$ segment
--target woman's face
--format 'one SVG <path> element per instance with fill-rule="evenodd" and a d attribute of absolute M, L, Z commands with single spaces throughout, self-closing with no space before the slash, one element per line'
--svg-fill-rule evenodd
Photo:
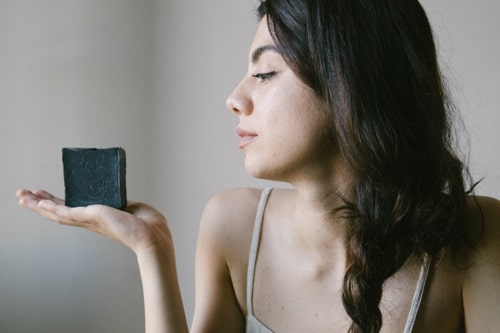
<path fill-rule="evenodd" d="M 227 105 L 239 118 L 238 133 L 240 137 L 239 146 L 245 153 L 245 167 L 253 177 L 293 182 L 296 177 L 310 176 L 312 171 L 316 172 L 328 165 L 325 161 L 332 158 L 332 153 L 328 151 L 326 141 L 326 128 L 330 127 L 324 102 L 317 97 L 314 91 L 300 80 L 287 64 L 277 49 L 269 32 L 265 16 L 261 21 L 250 49 L 248 68 L 248 72 L 228 98 Z"/>

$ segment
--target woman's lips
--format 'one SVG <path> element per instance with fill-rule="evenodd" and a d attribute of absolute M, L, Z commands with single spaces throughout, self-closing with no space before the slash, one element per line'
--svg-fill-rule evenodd
<path fill-rule="evenodd" d="M 244 129 L 240 127 L 237 127 L 236 131 L 238 135 L 240 138 L 238 142 L 239 149 L 240 148 L 242 148 L 252 142 L 257 136 L 258 135 L 254 133 Z"/>

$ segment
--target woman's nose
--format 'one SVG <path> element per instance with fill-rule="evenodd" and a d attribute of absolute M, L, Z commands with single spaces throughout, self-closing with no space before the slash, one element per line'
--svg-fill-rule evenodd
<path fill-rule="evenodd" d="M 238 115 L 242 114 L 249 115 L 252 111 L 252 103 L 248 93 L 245 88 L 242 80 L 238 85 L 228 97 L 226 101 L 226 105 L 228 109 L 232 111 Z"/>

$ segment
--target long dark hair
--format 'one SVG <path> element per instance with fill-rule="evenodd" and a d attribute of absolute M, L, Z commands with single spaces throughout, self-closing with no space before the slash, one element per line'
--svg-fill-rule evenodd
<path fill-rule="evenodd" d="M 452 149 L 452 132 L 450 124 L 450 104 L 446 95 L 438 65 L 432 31 L 424 10 L 416 0 L 269 0 L 261 2 L 258 11 L 260 17 L 266 17 L 271 34 L 285 60 L 299 77 L 328 103 L 335 141 L 355 177 L 354 195 L 341 209 L 349 213 L 352 228 L 348 252 L 349 266 L 345 274 L 343 288 L 343 305 L 352 320 L 350 332 L 379 332 L 382 325 L 382 316 L 379 308 L 383 282 L 401 268 L 410 256 L 421 258 L 426 254 L 433 254 L 456 243 L 463 234 L 464 218 L 466 169 Z"/>

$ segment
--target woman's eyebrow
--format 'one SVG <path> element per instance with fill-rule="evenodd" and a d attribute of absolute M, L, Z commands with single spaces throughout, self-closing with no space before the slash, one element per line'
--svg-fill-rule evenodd
<path fill-rule="evenodd" d="M 280 54 L 280 53 L 277 47 L 273 45 L 267 44 L 265 45 L 263 45 L 256 48 L 252 53 L 251 59 L 253 64 L 257 63 L 262 54 L 268 51 L 276 52 L 276 53 Z"/>

